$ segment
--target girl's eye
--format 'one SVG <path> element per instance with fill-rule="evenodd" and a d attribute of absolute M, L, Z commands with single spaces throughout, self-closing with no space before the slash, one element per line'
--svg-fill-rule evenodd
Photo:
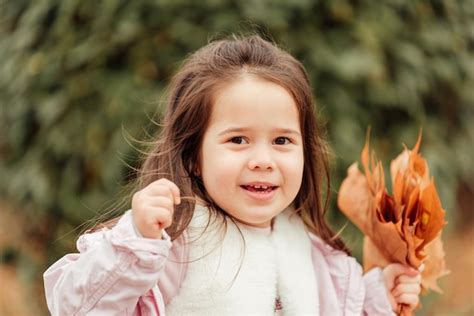
<path fill-rule="evenodd" d="M 291 143 L 290 139 L 286 137 L 277 137 L 274 141 L 275 144 L 278 145 L 285 145 Z"/>
<path fill-rule="evenodd" d="M 245 137 L 239 136 L 235 136 L 237 137 L 232 137 L 230 140 L 230 142 L 237 144 L 247 144 L 247 141 L 243 138 Z"/>

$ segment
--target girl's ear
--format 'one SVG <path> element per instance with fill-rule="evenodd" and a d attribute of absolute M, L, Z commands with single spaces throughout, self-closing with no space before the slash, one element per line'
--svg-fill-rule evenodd
<path fill-rule="evenodd" d="M 201 177 L 200 163 L 199 162 L 194 166 L 194 170 L 193 171 L 195 176 L 200 177 Z"/>
<path fill-rule="evenodd" d="M 198 156 L 196 160 L 193 165 L 193 169 L 194 175 L 200 178 L 202 173 L 201 172 L 201 153 L 202 155 L 201 151 L 200 151 Z"/>
<path fill-rule="evenodd" d="M 193 161 L 189 163 L 189 168 L 191 176 L 198 177 L 200 177 L 201 173 L 200 168 L 200 162 L 198 161 Z"/>

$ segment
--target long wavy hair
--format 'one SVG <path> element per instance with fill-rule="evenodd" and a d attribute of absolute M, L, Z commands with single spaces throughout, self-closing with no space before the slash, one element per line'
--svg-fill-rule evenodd
<path fill-rule="evenodd" d="M 256 35 L 240 37 L 234 36 L 227 39 L 214 41 L 198 50 L 187 58 L 170 83 L 166 109 L 163 120 L 163 125 L 159 135 L 146 156 L 138 174 L 138 190 L 159 179 L 165 177 L 174 182 L 181 189 L 181 195 L 185 197 L 180 205 L 175 206 L 172 225 L 166 229 L 172 240 L 178 238 L 189 225 L 195 208 L 196 198 L 204 201 L 212 212 L 225 216 L 229 216 L 213 202 L 196 172 L 199 168 L 200 150 L 204 134 L 209 123 L 213 105 L 213 97 L 216 90 L 246 74 L 252 75 L 284 87 L 293 97 L 298 108 L 304 151 L 304 165 L 302 185 L 293 203 L 296 212 L 302 219 L 308 230 L 318 236 L 334 248 L 348 252 L 342 240 L 332 232 L 325 220 L 325 214 L 329 205 L 330 187 L 329 163 L 328 158 L 329 150 L 325 137 L 324 130 L 316 118 L 312 92 L 306 71 L 300 62 L 274 44 Z"/>

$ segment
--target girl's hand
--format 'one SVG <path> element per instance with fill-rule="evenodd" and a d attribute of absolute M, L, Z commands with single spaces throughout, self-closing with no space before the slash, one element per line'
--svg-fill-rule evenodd
<path fill-rule="evenodd" d="M 174 209 L 174 205 L 180 203 L 180 192 L 178 187 L 172 182 L 164 178 L 161 178 L 145 187 L 145 188 L 135 193 L 132 199 L 132 216 L 135 224 L 141 235 L 147 238 L 160 239 L 162 236 L 162 229 L 169 227 L 172 223 L 172 217 Z"/>
<path fill-rule="evenodd" d="M 389 299 L 393 309 L 396 313 L 399 304 L 405 304 L 411 311 L 419 304 L 419 296 L 421 289 L 421 272 L 413 268 L 397 263 L 391 263 L 383 269 L 383 273 L 384 279 L 388 292 Z"/>

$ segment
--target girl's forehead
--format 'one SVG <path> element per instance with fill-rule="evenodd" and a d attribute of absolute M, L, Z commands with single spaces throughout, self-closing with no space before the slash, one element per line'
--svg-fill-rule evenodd
<path fill-rule="evenodd" d="M 215 94 L 211 114 L 210 124 L 220 124 L 255 125 L 263 127 L 270 126 L 278 126 L 281 128 L 288 128 L 299 129 L 299 115 L 297 106 L 291 94 L 283 87 L 275 83 L 253 76 L 245 76 L 228 84 L 222 86 Z"/>

